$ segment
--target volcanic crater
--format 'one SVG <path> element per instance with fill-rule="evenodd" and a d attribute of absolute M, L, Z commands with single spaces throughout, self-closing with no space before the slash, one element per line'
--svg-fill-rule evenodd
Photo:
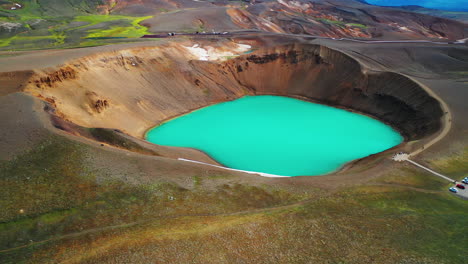
<path fill-rule="evenodd" d="M 374 117 L 390 125 L 404 136 L 406 142 L 426 138 L 441 129 L 443 112 L 438 101 L 427 93 L 425 89 L 407 77 L 397 73 L 372 71 L 366 68 L 353 58 L 339 51 L 320 45 L 305 43 L 290 43 L 268 46 L 235 56 L 214 60 L 201 60 L 187 50 L 194 43 L 180 42 L 155 46 L 141 45 L 125 46 L 111 50 L 98 50 L 77 58 L 70 59 L 59 66 L 22 74 L 25 83 L 18 85 L 26 92 L 42 99 L 47 102 L 55 126 L 74 134 L 84 136 L 125 148 L 135 143 L 121 144 L 119 140 L 105 140 L 88 131 L 84 128 L 102 128 L 117 137 L 141 144 L 147 130 L 169 119 L 212 104 L 233 100 L 248 95 L 273 95 L 286 96 L 346 109 Z M 175 158 L 181 157 L 213 163 L 216 163 L 204 154 L 194 150 L 161 146 L 154 146 L 151 151 L 145 153 Z M 211 45 L 208 41 L 200 46 L 225 51 L 233 50 L 238 44 L 231 42 Z"/>

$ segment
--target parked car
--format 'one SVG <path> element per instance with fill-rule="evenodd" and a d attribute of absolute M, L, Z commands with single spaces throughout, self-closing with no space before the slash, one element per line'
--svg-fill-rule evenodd
<path fill-rule="evenodd" d="M 457 184 L 456 187 L 460 189 L 465 189 L 465 186 L 462 184 Z"/>
<path fill-rule="evenodd" d="M 456 188 L 452 187 L 448 189 L 450 190 L 448 191 L 455 193 L 459 192 L 458 191 Z"/>
<path fill-rule="evenodd" d="M 461 182 L 465 184 L 468 184 L 468 179 L 463 179 Z"/>

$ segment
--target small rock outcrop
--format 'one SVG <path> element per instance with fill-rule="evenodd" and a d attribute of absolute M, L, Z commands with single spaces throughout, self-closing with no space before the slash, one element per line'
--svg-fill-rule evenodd
<path fill-rule="evenodd" d="M 87 92 L 86 95 L 88 98 L 88 105 L 92 112 L 99 113 L 103 112 L 104 111 L 109 108 L 110 105 L 109 100 L 101 98 L 94 92 Z"/>

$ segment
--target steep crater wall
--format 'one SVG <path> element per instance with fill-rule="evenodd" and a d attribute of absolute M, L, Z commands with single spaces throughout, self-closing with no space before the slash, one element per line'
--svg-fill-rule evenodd
<path fill-rule="evenodd" d="M 230 67 L 236 69 L 236 79 L 243 85 L 258 94 L 273 94 L 302 97 L 331 105 L 351 109 L 374 116 L 398 129 L 408 140 L 420 139 L 437 131 L 441 127 L 440 119 L 443 113 L 437 100 L 428 95 L 419 85 L 406 77 L 396 73 L 388 72 L 375 72 L 369 71 L 363 73 L 361 67 L 357 61 L 337 51 L 325 47 L 305 45 L 290 47 L 281 52 L 276 49 L 265 50 L 258 54 L 240 58 L 229 63 Z"/>
<path fill-rule="evenodd" d="M 441 126 L 440 119 L 443 113 L 437 100 L 431 97 L 418 85 L 404 76 L 394 73 L 363 72 L 358 62 L 346 55 L 323 46 L 304 44 L 295 44 L 264 49 L 224 61 L 199 61 L 180 44 L 171 44 L 159 47 L 142 47 L 95 54 L 72 61 L 56 69 L 47 69 L 35 72 L 26 86 L 25 91 L 43 99 L 55 108 L 55 113 L 63 119 L 85 127 L 102 127 L 118 129 L 132 136 L 143 138 L 145 131 L 165 120 L 211 104 L 234 99 L 247 95 L 271 94 L 295 97 L 351 109 L 371 115 L 395 127 L 409 140 L 420 139 L 436 132 Z"/>

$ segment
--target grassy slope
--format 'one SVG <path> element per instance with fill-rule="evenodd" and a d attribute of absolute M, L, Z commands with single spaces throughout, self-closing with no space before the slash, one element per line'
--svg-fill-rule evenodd
<path fill-rule="evenodd" d="M 67 48 L 87 46 L 93 46 L 107 44 L 110 40 L 100 40 L 94 38 L 111 38 L 115 37 L 124 38 L 138 38 L 148 33 L 147 28 L 138 24 L 152 16 L 138 17 L 115 15 L 108 15 L 98 14 L 98 7 L 103 1 L 57 1 L 19 1 L 25 5 L 23 9 L 16 10 L 0 9 L 0 23 L 16 23 L 22 25 L 14 31 L 0 28 L 0 49 L 7 50 L 39 49 L 50 48 Z"/>
<path fill-rule="evenodd" d="M 146 28 L 138 24 L 143 21 L 152 17 L 153 16 L 139 17 L 132 17 L 117 15 L 108 16 L 98 15 L 90 15 L 88 16 L 79 16 L 75 18 L 75 21 L 82 21 L 90 23 L 86 27 L 110 21 L 122 21 L 127 22 L 130 26 L 112 26 L 107 29 L 96 29 L 88 30 L 89 35 L 88 33 L 87 37 L 91 38 L 102 37 L 120 37 L 137 38 L 149 33 Z"/>
<path fill-rule="evenodd" d="M 219 214 L 284 204 L 302 199 L 300 195 L 293 195 L 280 191 L 270 191 L 255 187 L 238 185 L 226 186 L 214 191 L 190 191 L 166 182 L 155 182 L 151 185 L 140 186 L 130 185 L 120 181 L 115 181 L 104 171 L 96 171 L 86 167 L 85 163 L 86 147 L 63 139 L 54 137 L 45 141 L 31 151 L 11 161 L 2 163 L 0 169 L 0 234 L 0 250 L 24 245 L 34 241 L 46 240 L 58 236 L 90 229 L 148 220 L 157 217 L 167 217 L 173 215 L 200 215 Z M 8 263 L 9 255 L 0 253 L 0 259 L 5 257 Z M 198 181 L 195 176 L 193 181 Z"/>
<path fill-rule="evenodd" d="M 43 263 L 68 261 L 72 263 L 147 263 L 157 259 L 161 262 L 229 263 L 246 261 L 252 263 L 303 263 L 314 260 L 318 263 L 463 263 L 465 246 L 468 242 L 466 222 L 468 215 L 468 204 L 450 195 L 446 190 L 446 186 L 436 178 L 414 170 L 404 169 L 367 185 L 355 187 L 330 195 L 319 192 L 313 195 L 266 187 L 262 188 L 245 185 L 225 185 L 209 192 L 201 187 L 202 182 L 211 180 L 193 175 L 195 189 L 187 190 L 170 183 L 157 181 L 150 185 L 132 185 L 112 179 L 105 169 L 101 170 L 90 169 L 84 164 L 89 147 L 60 138 L 52 137 L 31 150 L 11 161 L 2 163 L 0 170 L 0 201 L 2 210 L 0 217 L 0 263 Z M 440 162 L 446 170 L 462 174 L 466 169 L 460 159 L 466 161 L 465 153 Z"/>

